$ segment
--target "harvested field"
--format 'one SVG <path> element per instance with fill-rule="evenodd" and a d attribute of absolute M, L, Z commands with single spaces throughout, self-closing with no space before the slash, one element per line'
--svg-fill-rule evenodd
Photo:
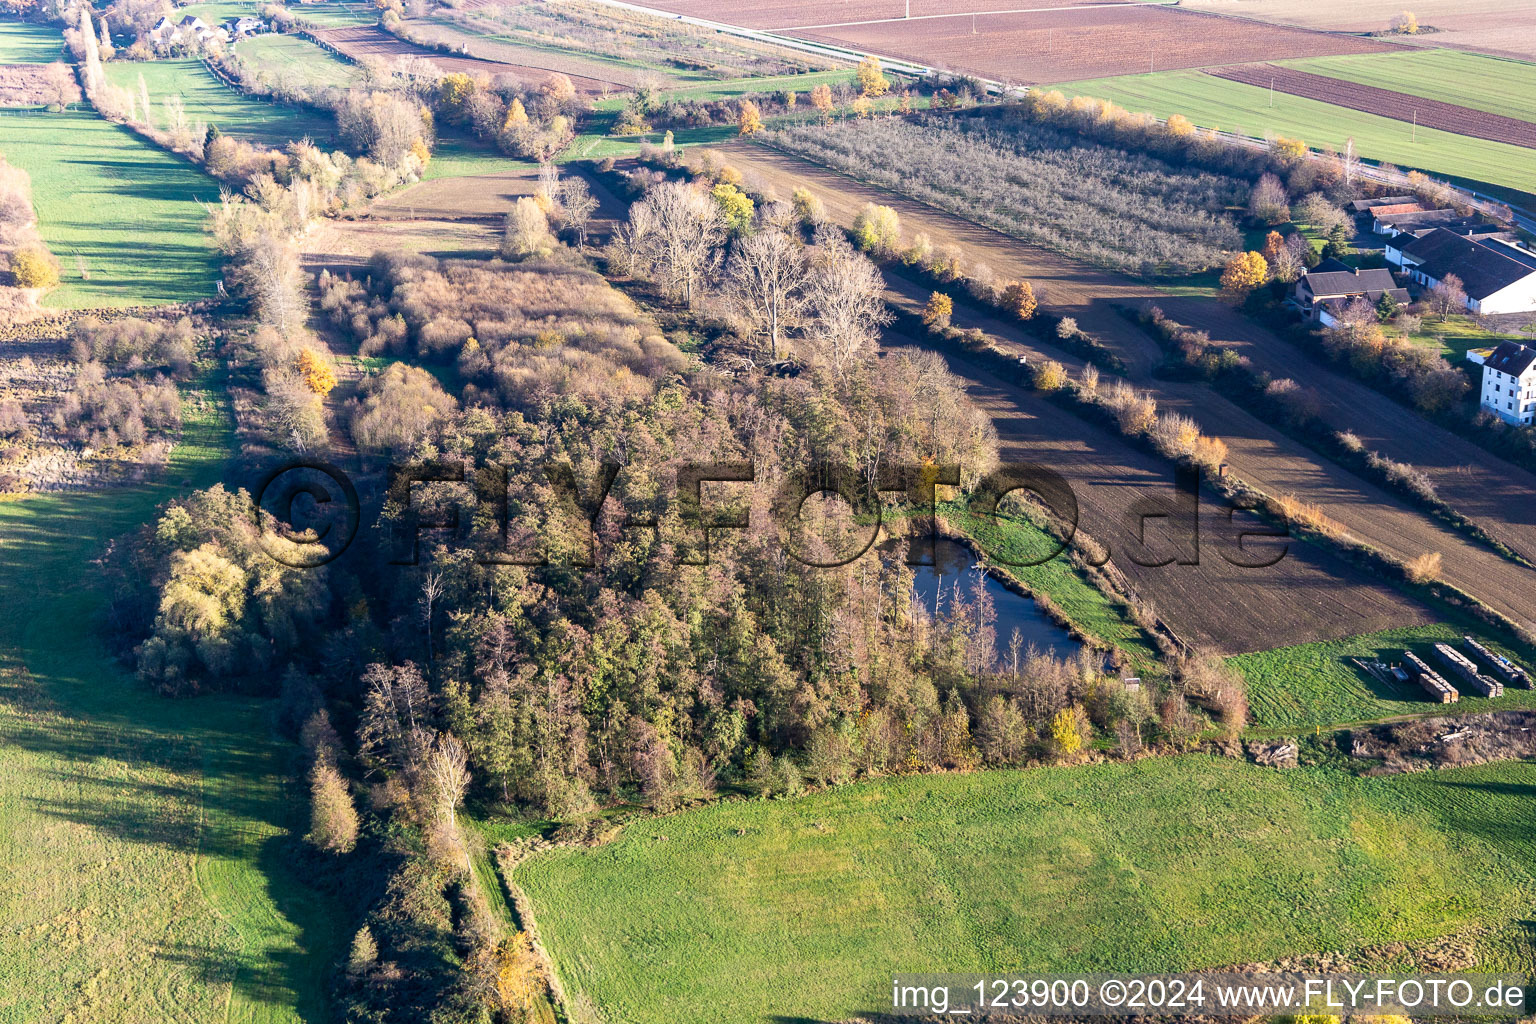
<path fill-rule="evenodd" d="M 1261 87 L 1269 85 L 1280 91 L 1345 107 L 1468 136 L 1528 147 L 1536 147 L 1536 124 L 1492 113 L 1271 64 L 1257 64 L 1209 70 L 1210 74 L 1229 80 Z"/>
<path fill-rule="evenodd" d="M 1153 6 L 1124 6 L 929 20 L 918 31 L 899 22 L 795 33 L 802 37 L 1008 81 L 1029 84 L 1132 73 L 1383 50 L 1392 45 L 1368 38 L 1329 35 Z"/>
<path fill-rule="evenodd" d="M 660 0 L 646 6 L 677 14 L 722 22 L 749 28 L 782 30 L 881 20 L 903 20 L 907 10 L 905 0 L 833 0 L 826 2 L 811 0 L 777 0 L 752 4 L 747 9 L 735 8 L 718 0 Z M 1088 0 L 913 0 L 910 9 L 911 18 L 930 18 L 962 14 L 1022 10 L 1038 10 L 1081 6 Z M 1134 0 L 1101 0 L 1109 3 L 1138 1 Z"/>
<path fill-rule="evenodd" d="M 899 212 L 905 233 L 927 232 L 936 248 L 950 243 L 960 245 L 971 262 L 985 263 L 1000 277 L 1033 280 L 1043 306 L 1076 319 L 1083 329 L 1099 337 L 1128 363 L 1132 382 L 1151 391 L 1161 409 L 1185 413 L 1229 445 L 1229 464 L 1237 476 L 1274 495 L 1294 494 L 1315 505 L 1362 541 L 1404 560 L 1435 550 L 1444 556 L 1443 578 L 1521 623 L 1536 624 L 1536 574 L 1466 538 L 1286 436 L 1202 384 L 1154 380 L 1150 371 L 1163 358 L 1156 342 L 1122 317 L 1115 307 L 1154 301 L 1211 331 L 1213 338 L 1238 337 L 1253 329 L 1246 319 L 1212 300 L 1171 298 L 1154 288 L 1075 261 L 785 155 L 754 146 L 732 146 L 721 154 L 751 180 L 755 177 L 786 196 L 796 187 L 807 187 L 821 197 L 832 217 L 846 225 L 867 201 L 891 206 Z M 982 327 L 1025 356 L 1057 359 L 1072 368 L 1079 362 L 1037 341 L 1013 325 L 956 308 L 957 325 Z M 1450 442 L 1438 461 L 1419 458 L 1447 475 L 1472 462 L 1473 447 Z M 1427 425 L 1410 414 L 1406 434 L 1434 438 Z M 1501 532 L 1492 521 L 1479 521 L 1492 532 L 1510 534 L 1524 522 L 1519 512 Z M 1416 460 L 1383 439 L 1383 453 L 1409 461 Z M 1019 433 L 1003 414 L 996 423 L 1001 434 Z M 1307 380 L 1317 369 L 1298 367 L 1286 374 Z M 1171 619 L 1175 611 L 1153 597 L 1161 612 Z M 1235 628 L 1228 622 L 1221 622 L 1219 636 Z M 1069 436 L 1083 434 L 1074 421 Z M 1057 411 L 1051 415 L 1058 421 L 1069 414 Z"/>
<path fill-rule="evenodd" d="M 442 10 L 428 20 L 457 26 L 463 31 L 505 42 L 624 65 L 630 74 L 642 69 L 694 80 L 786 75 L 844 66 L 840 60 L 815 56 L 789 47 L 721 32 L 660 13 L 646 13 L 586 0 L 564 0 L 557 4 L 541 2 L 509 3 L 467 11 Z"/>
<path fill-rule="evenodd" d="M 497 61 L 442 54 L 426 47 L 410 43 L 371 25 L 320 30 L 312 33 L 314 37 L 355 61 L 370 59 L 392 62 L 401 57 L 415 57 L 428 60 L 445 73 L 487 74 L 491 76 L 506 75 L 536 84 L 548 78 L 551 70 Z M 610 88 L 608 83 L 575 75 L 568 75 L 578 90 L 601 94 Z"/>
<path fill-rule="evenodd" d="M 1526 59 L 1536 58 L 1536 5 L 1527 0 L 1426 0 L 1409 5 L 1426 31 L 1414 36 L 1390 36 L 1392 40 L 1410 46 L 1446 46 L 1517 56 Z M 1185 5 L 1200 10 L 1325 31 L 1367 32 L 1387 30 L 1391 19 L 1406 6 L 1399 0 L 1353 0 L 1349 3 L 1319 3 L 1314 0 L 1184 0 Z"/>
<path fill-rule="evenodd" d="M 11 65 L 0 65 L 0 106 L 24 106 L 41 105 L 53 102 L 58 92 L 53 84 L 57 80 L 49 65 L 37 64 L 15 64 Z M 66 92 L 70 103 L 80 103 L 81 94 L 72 72 L 66 72 Z"/>
<path fill-rule="evenodd" d="M 307 272 L 316 273 L 321 269 L 351 270 L 363 267 L 377 250 L 404 251 L 444 258 L 489 258 L 497 252 L 502 236 L 506 214 L 517 197 L 533 194 L 537 184 L 538 166 L 508 161 L 506 171 L 426 180 L 374 202 L 358 220 L 322 220 L 303 240 L 303 261 Z M 599 244 L 608 236 L 616 217 L 622 216 L 623 206 L 601 184 L 588 180 L 600 205 L 589 226 L 589 242 Z"/>

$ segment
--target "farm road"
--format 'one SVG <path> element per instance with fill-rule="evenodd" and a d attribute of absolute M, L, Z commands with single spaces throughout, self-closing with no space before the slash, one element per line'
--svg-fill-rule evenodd
<path fill-rule="evenodd" d="M 1065 258 L 937 210 L 764 147 L 738 144 L 724 150 L 730 162 L 745 174 L 773 185 L 782 196 L 803 185 L 818 193 L 832 216 L 846 225 L 867 201 L 897 208 L 906 232 L 926 231 L 936 246 L 959 244 L 972 260 L 988 263 L 1000 277 L 1027 278 L 1036 284 L 1043 305 L 1077 319 L 1081 327 L 1109 343 L 1130 367 L 1130 379 L 1156 396 L 1160 408 L 1187 413 L 1229 445 L 1229 461 L 1237 475 L 1274 495 L 1291 493 L 1317 506 L 1361 540 L 1405 560 L 1433 550 L 1443 554 L 1445 579 L 1526 626 L 1536 626 L 1536 574 L 1473 542 L 1279 432 L 1202 384 L 1154 380 L 1149 371 L 1162 357 L 1157 343 L 1119 314 L 1114 307 L 1156 301 L 1177 318 L 1195 320 L 1217 340 L 1244 341 L 1246 353 L 1325 393 L 1330 416 L 1353 412 L 1351 426 L 1387 456 L 1425 465 L 1445 498 L 1497 536 L 1516 538 L 1529 550 L 1533 541 L 1520 535 L 1530 516 L 1523 474 L 1455 436 L 1435 429 L 1392 401 L 1321 368 L 1286 343 L 1212 301 L 1162 296 L 1155 288 Z M 1025 352 L 1075 363 L 994 317 L 977 324 Z"/>

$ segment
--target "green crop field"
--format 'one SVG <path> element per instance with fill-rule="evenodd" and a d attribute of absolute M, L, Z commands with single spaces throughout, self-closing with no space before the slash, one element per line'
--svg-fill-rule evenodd
<path fill-rule="evenodd" d="M 1221 79 L 1196 71 L 1179 71 L 1076 82 L 1055 86 L 1066 94 L 1105 98 L 1134 112 L 1149 112 L 1161 118 L 1180 113 L 1201 127 L 1217 128 L 1257 138 L 1275 135 L 1301 139 L 1313 147 L 1325 145 L 1340 148 L 1352 136 L 1362 157 L 1408 169 L 1416 169 L 1497 192 L 1502 189 L 1536 194 L 1536 164 L 1529 149 L 1419 127 L 1413 142 L 1413 128 L 1404 122 L 1275 91 L 1271 108 L 1269 90 Z"/>
<path fill-rule="evenodd" d="M 1403 649 L 1411 649 L 1433 667 L 1440 665 L 1432 653 L 1433 643 L 1444 641 L 1458 645 L 1462 635 L 1471 632 L 1452 625 L 1441 624 L 1400 629 L 1237 656 L 1227 660 L 1246 677 L 1255 725 L 1261 728 L 1287 728 L 1336 725 L 1400 715 L 1484 711 L 1515 707 L 1536 707 L 1536 690 L 1507 689 L 1504 697 L 1491 700 L 1463 694 L 1459 704 L 1447 707 L 1430 702 L 1417 686 L 1388 687 L 1350 663 L 1350 657 L 1400 663 Z M 1481 635 L 1479 640 L 1529 666 L 1530 659 Z"/>
<path fill-rule="evenodd" d="M 1451 103 L 1529 121 L 1536 121 L 1536 64 L 1449 49 L 1405 49 L 1393 52 L 1316 58 L 1278 62 L 1305 71 Z"/>
<path fill-rule="evenodd" d="M 87 110 L 58 114 L 0 114 L 0 152 L 31 175 L 35 210 L 45 242 L 63 263 L 63 284 L 45 297 L 45 306 L 75 308 L 189 301 L 212 296 L 219 273 L 216 258 L 202 227 L 206 214 L 200 203 L 218 201 L 218 183 L 187 162 L 162 150 L 127 129 L 113 125 Z M 89 277 L 80 275 L 81 260 Z"/>
<path fill-rule="evenodd" d="M 317 112 L 246 96 L 222 84 L 197 59 L 182 59 L 147 62 L 113 62 L 106 65 L 108 80 L 138 96 L 141 76 L 154 106 L 154 119 L 157 126 L 164 127 L 167 119 L 163 101 L 174 95 L 181 96 L 188 121 L 215 125 L 226 134 L 274 148 L 281 148 L 291 141 L 307 137 L 325 142 L 336 133 L 334 119 Z"/>
<path fill-rule="evenodd" d="M 0 20 L 0 64 L 49 63 L 63 59 L 63 40 L 61 31 L 57 26 L 28 24 L 7 20 Z"/>
<path fill-rule="evenodd" d="M 356 83 L 360 77 L 359 68 L 338 58 L 307 39 L 298 36 L 270 33 L 244 39 L 234 46 L 235 53 L 270 78 L 321 88 L 331 86 L 346 88 Z"/>
<path fill-rule="evenodd" d="M 897 972 L 1161 971 L 1270 960 L 1290 954 L 1423 939 L 1487 927 L 1491 937 L 1513 935 L 1528 912 L 1530 836 L 1511 824 L 1531 815 L 1536 769 L 1523 762 L 1435 775 L 1435 780 L 1364 778 L 1326 767 L 1276 771 L 1196 754 L 1135 762 L 867 782 L 788 802 L 736 801 L 631 825 L 610 845 L 537 854 L 515 870 L 568 992 L 593 998 L 606 1019 L 636 1022 L 831 1020 L 888 1008 L 890 977 Z M 1489 941 L 1480 967 L 1521 960 L 1513 945 Z M 1459 786 L 1479 799 L 1456 799 Z"/>
<path fill-rule="evenodd" d="M 100 642 L 104 589 L 90 563 L 109 542 L 153 517 L 154 507 L 187 485 L 204 486 L 216 480 L 231 443 L 228 411 L 205 393 L 195 395 L 186 407 L 187 441 L 175 449 L 163 484 L 29 497 L 0 503 L 0 729 L 0 958 L 0 1021 L 285 1022 L 322 1019 L 327 971 L 337 942 L 324 899 L 301 882 L 288 847 L 304 803 L 285 787 L 293 747 L 274 738 L 264 702 L 223 696 L 174 701 L 149 695 Z"/>

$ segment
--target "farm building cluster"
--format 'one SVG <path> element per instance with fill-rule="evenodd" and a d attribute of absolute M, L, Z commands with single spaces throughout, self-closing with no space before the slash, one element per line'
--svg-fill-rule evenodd
<path fill-rule="evenodd" d="M 1444 671 L 1438 670 L 1414 651 L 1404 651 L 1402 663 L 1394 665 L 1378 661 L 1370 662 L 1355 659 L 1357 665 L 1382 682 L 1391 685 L 1416 684 L 1433 702 L 1454 703 L 1459 701 L 1463 690 L 1484 698 L 1502 697 L 1506 686 L 1531 688 L 1531 679 L 1527 670 L 1494 651 L 1471 636 L 1463 636 L 1462 651 L 1448 643 L 1436 643 L 1433 648 L 1434 657 Z"/>
<path fill-rule="evenodd" d="M 1367 251 L 1380 251 L 1387 266 L 1358 270 L 1331 258 L 1298 279 L 1292 299 L 1314 320 L 1328 327 L 1337 322 L 1337 314 L 1353 300 L 1362 296 L 1375 305 L 1386 294 L 1399 304 L 1437 288 L 1450 287 L 1470 315 L 1490 315 L 1536 311 L 1536 252 L 1524 246 L 1513 232 L 1478 215 L 1427 207 L 1411 195 L 1356 201 L 1352 209 L 1361 223 L 1360 236 Z"/>

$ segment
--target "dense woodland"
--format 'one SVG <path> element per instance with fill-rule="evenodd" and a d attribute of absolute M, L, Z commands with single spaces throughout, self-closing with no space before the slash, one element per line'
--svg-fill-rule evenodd
<path fill-rule="evenodd" d="M 306 301 L 264 251 L 282 252 L 290 199 L 227 204 L 214 215 L 260 322 L 225 354 L 264 376 L 273 445 L 322 452 L 337 431 L 354 443 L 379 519 L 340 561 L 316 570 L 290 568 L 269 558 L 243 492 L 221 487 L 174 501 L 113 559 L 115 628 L 144 682 L 173 695 L 231 686 L 281 694 L 281 717 L 301 740 L 315 817 L 307 855 L 358 908 L 358 930 L 339 993 L 353 1021 L 520 1019 L 539 966 L 525 941 L 500 937 L 464 867 L 469 842 L 455 808 L 582 821 L 599 808 L 638 803 L 661 812 L 720 794 L 782 796 L 867 775 L 1014 765 L 1077 755 L 1099 741 L 1129 756 L 1148 744 L 1189 744 L 1210 724 L 1184 697 L 1221 688 L 1214 662 L 1182 665 L 1181 684 L 1126 688 L 1103 649 L 1066 662 L 997 638 L 992 603 L 979 583 L 934 613 L 913 601 L 909 556 L 929 524 L 921 480 L 900 480 L 885 522 L 890 545 L 869 552 L 870 526 L 827 497 L 785 506 L 783 494 L 813 464 L 868 500 L 897 466 L 958 466 L 961 492 L 996 463 L 995 434 L 935 353 L 878 353 L 874 340 L 885 319 L 879 270 L 840 233 L 814 224 L 815 204 L 755 202 L 722 180 L 651 181 L 597 265 L 626 289 L 621 292 L 553 234 L 569 228 L 563 197 L 581 197 L 551 174 L 539 196 L 508 218 L 507 258 L 482 262 L 380 254 L 365 275 L 321 277 L 320 311 L 362 350 L 393 360 L 331 412 L 319 403 L 335 378 L 308 387 L 320 357 L 299 313 Z M 81 345 L 108 358 L 164 362 L 161 347 L 82 335 Z M 679 466 L 725 463 L 739 482 L 687 486 Z M 311 433 L 295 433 L 285 403 L 308 390 Z M 388 461 L 429 467 L 414 482 L 386 487 Z"/>

